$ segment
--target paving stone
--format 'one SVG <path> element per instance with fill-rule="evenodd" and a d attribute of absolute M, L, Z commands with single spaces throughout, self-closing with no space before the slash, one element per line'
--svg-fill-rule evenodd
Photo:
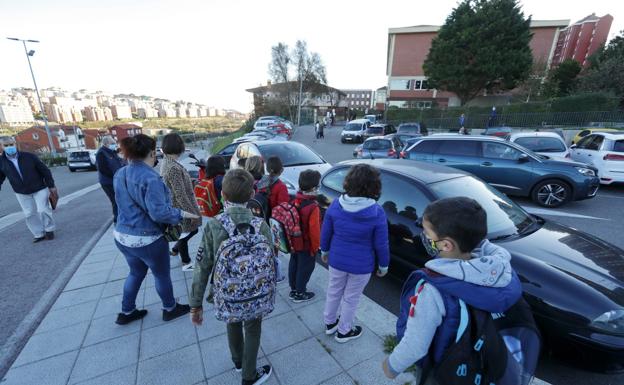
<path fill-rule="evenodd" d="M 83 260 L 82 264 L 84 265 L 101 262 L 106 261 L 114 260 L 115 258 L 115 254 L 108 251 L 106 252 L 95 252 L 90 254 Z"/>
<path fill-rule="evenodd" d="M 70 306 L 81 304 L 87 302 L 93 301 L 99 299 L 105 286 L 104 284 L 99 284 L 101 285 L 91 286 L 79 289 L 66 291 L 62 292 L 57 299 L 52 308 L 52 310 L 55 310 Z"/>
<path fill-rule="evenodd" d="M 318 335 L 325 332 L 325 327 L 323 315 L 324 307 L 325 304 L 324 301 L 319 301 L 297 309 L 296 308 L 295 312 L 310 331 L 311 331 L 312 335 Z"/>
<path fill-rule="evenodd" d="M 158 303 L 146 306 L 144 307 L 148 310 L 148 314 L 143 320 L 143 324 L 142 328 L 144 330 L 160 325 L 167 323 L 162 320 L 162 305 L 160 302 Z M 185 296 L 179 298 L 178 301 L 181 304 L 188 304 L 188 298 Z M 183 316 L 188 319 L 188 315 Z"/>
<path fill-rule="evenodd" d="M 382 339 L 373 333 L 368 328 L 364 327 L 362 336 L 355 340 L 350 341 L 346 343 L 339 343 L 335 341 L 334 336 L 327 336 L 323 335 L 319 337 L 322 343 L 329 349 L 331 354 L 346 371 L 361 362 L 371 358 L 383 351 L 383 343 Z"/>
<path fill-rule="evenodd" d="M 409 373 L 403 373 L 393 380 L 388 379 L 384 374 L 381 365 L 386 356 L 385 354 L 380 353 L 378 355 L 368 360 L 364 361 L 350 369 L 348 373 L 355 381 L 358 385 L 382 385 L 387 384 L 389 385 L 404 384 L 408 383 L 413 384 L 415 380 L 414 376 Z"/>
<path fill-rule="evenodd" d="M 292 311 L 291 307 L 290 306 L 286 300 L 279 295 L 275 295 L 275 305 L 274 309 L 269 315 L 264 318 L 267 319 Z"/>
<path fill-rule="evenodd" d="M 87 346 L 138 332 L 141 327 L 141 321 L 135 321 L 125 325 L 119 325 L 115 323 L 116 315 L 112 314 L 93 320 L 92 321 L 83 344 L 83 346 Z"/>
<path fill-rule="evenodd" d="M 234 367 L 230 354 L 228 341 L 226 334 L 221 335 L 201 342 L 200 345 L 204 366 L 207 378 L 210 378 L 230 370 Z"/>
<path fill-rule="evenodd" d="M 36 334 L 57 329 L 91 320 L 94 311 L 98 301 L 91 301 L 76 305 L 67 307 L 49 312 L 45 317 L 35 332 Z"/>
<path fill-rule="evenodd" d="M 112 268 L 114 260 L 106 260 L 104 261 L 96 262 L 88 264 L 81 264 L 74 274 L 74 276 L 79 275 L 87 274 L 102 271 L 108 271 Z"/>
<path fill-rule="evenodd" d="M 396 333 L 395 328 L 397 317 L 383 308 L 367 297 L 363 296 L 358 306 L 356 316 L 364 326 L 368 327 L 369 329 L 382 338 L 387 335 L 392 335 Z"/>
<path fill-rule="evenodd" d="M 121 310 L 121 306 L 123 295 L 116 295 L 118 296 L 109 297 L 100 299 L 96 308 L 93 318 L 96 319 L 113 315 L 119 313 Z M 138 307 L 141 307 L 142 303 L 140 293 L 138 294 L 136 302 Z"/>
<path fill-rule="evenodd" d="M 140 360 L 143 360 L 164 354 L 181 348 L 193 344 L 197 343 L 197 336 L 194 327 L 188 317 L 181 317 L 174 321 L 168 322 L 163 325 L 142 331 L 141 339 Z"/>
<path fill-rule="evenodd" d="M 129 274 L 130 270 L 128 266 L 120 266 L 122 267 L 117 267 L 112 269 L 110 272 L 109 280 L 111 281 L 120 280 L 125 280 Z"/>
<path fill-rule="evenodd" d="M 315 338 L 310 338 L 304 341 L 268 356 L 268 360 L 272 363 L 274 370 L 282 384 L 295 385 L 309 385 L 318 384 L 343 372 L 340 367 Z"/>
<path fill-rule="evenodd" d="M 97 377 L 103 374 L 128 366 L 137 361 L 139 345 L 139 332 L 131 335 L 122 337 L 104 342 L 84 348 L 80 352 L 73 371 L 70 378 L 70 382 L 78 382 Z"/>
<path fill-rule="evenodd" d="M 145 305 L 150 305 L 156 303 L 161 303 L 161 300 L 155 288 L 156 287 L 150 287 L 148 286 L 145 293 Z M 186 284 L 184 280 L 180 280 L 172 282 L 173 289 L 173 293 L 175 298 L 186 296 L 188 295 Z"/>
<path fill-rule="evenodd" d="M 227 332 L 226 327 L 226 323 L 216 319 L 212 305 L 205 304 L 204 309 L 205 309 L 203 314 L 204 318 L 202 326 L 195 327 L 198 334 L 199 342 L 216 336 L 221 335 Z"/>
<path fill-rule="evenodd" d="M 241 385 L 241 373 L 236 372 L 234 369 L 232 369 L 225 372 L 214 377 L 208 379 L 207 382 L 208 385 Z M 278 385 L 279 382 L 277 377 L 274 370 L 271 376 L 266 382 L 262 384 L 271 385 Z M 259 358 L 257 361 L 257 367 L 260 367 L 269 364 L 266 358 Z"/>
<path fill-rule="evenodd" d="M 2 385 L 65 385 L 70 374 L 71 368 L 78 354 L 77 350 L 16 368 L 12 368 L 7 374 L 5 378 L 1 381 Z"/>
<path fill-rule="evenodd" d="M 109 271 L 99 271 L 97 272 L 73 276 L 67 284 L 64 290 L 66 291 L 86 287 L 93 286 L 104 283 L 108 281 L 108 277 Z"/>
<path fill-rule="evenodd" d="M 339 375 L 321 383 L 320 385 L 356 385 L 356 384 L 350 376 L 344 373 Z"/>
<path fill-rule="evenodd" d="M 29 363 L 78 349 L 81 345 L 89 324 L 89 322 L 83 322 L 79 324 L 39 334 L 32 336 L 21 352 L 14 364 L 15 368 Z"/>
<path fill-rule="evenodd" d="M 197 345 L 193 345 L 144 361 L 140 362 L 138 368 L 137 385 L 155 385 L 160 384 L 164 385 L 177 384 L 194 384 L 204 380 L 201 363 L 201 356 Z"/>
<path fill-rule="evenodd" d="M 294 312 L 289 312 L 282 315 L 269 319 L 263 320 L 261 343 L 262 347 L 266 354 L 270 354 L 276 351 L 297 343 L 307 338 L 313 336 L 307 328 Z"/>
<path fill-rule="evenodd" d="M 176 268 L 171 270 L 170 275 L 172 282 L 175 282 L 180 280 L 184 280 L 185 278 L 184 272 L 180 268 Z M 154 276 L 152 275 L 150 270 L 146 278 L 146 281 L 147 279 L 146 285 L 147 289 L 155 286 Z"/>
<path fill-rule="evenodd" d="M 76 383 L 76 385 L 129 385 L 135 383 L 136 373 L 136 364 L 133 364 L 124 368 L 108 373 L 96 378 L 82 382 Z"/>

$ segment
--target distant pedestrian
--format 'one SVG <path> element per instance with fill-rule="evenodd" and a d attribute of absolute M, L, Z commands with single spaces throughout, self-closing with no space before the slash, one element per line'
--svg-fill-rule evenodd
<path fill-rule="evenodd" d="M 387 219 L 383 208 L 376 203 L 381 191 L 381 181 L 379 171 L 370 165 L 360 164 L 352 167 L 345 178 L 343 185 L 345 192 L 339 199 L 334 200 L 325 214 L 321 232 L 321 243 L 322 261 L 329 264 L 329 277 L 324 314 L 327 336 L 336 333 L 335 340 L 341 343 L 360 337 L 363 331 L 362 327 L 354 325 L 355 313 L 364 289 L 374 271 L 380 277 L 385 276 L 388 270 L 389 260 L 389 247 Z"/>
<path fill-rule="evenodd" d="M 318 138 L 319 140 L 320 136 L 321 123 L 317 120 L 315 124 L 315 136 L 317 140 Z"/>
<path fill-rule="evenodd" d="M 460 116 L 459 121 L 459 133 L 465 135 L 466 133 L 467 135 L 465 126 L 466 120 L 465 115 L 463 112 Z"/>
<path fill-rule="evenodd" d="M 172 193 L 172 202 L 174 207 L 196 215 L 198 218 L 183 219 L 181 223 L 182 227 L 182 234 L 172 249 L 171 255 L 180 255 L 183 271 L 191 271 L 193 268 L 188 249 L 188 240 L 198 233 L 198 229 L 201 225 L 200 211 L 195 198 L 194 191 L 190 176 L 187 170 L 178 162 L 179 156 L 185 152 L 185 145 L 183 139 L 177 133 L 171 133 L 164 136 L 162 143 L 162 150 L 165 155 L 163 161 L 160 172 L 166 185 Z"/>
<path fill-rule="evenodd" d="M 98 176 L 99 182 L 103 190 L 111 202 L 113 214 L 113 223 L 117 223 L 117 207 L 113 185 L 113 178 L 118 169 L 124 166 L 124 161 L 118 154 L 118 146 L 115 140 L 112 136 L 105 136 L 102 140 L 102 145 L 96 154 L 96 161 L 98 172 Z"/>
<path fill-rule="evenodd" d="M 328 109 L 326 113 L 326 117 L 325 122 L 326 125 L 330 125 L 331 123 L 331 113 L 329 109 Z"/>
<path fill-rule="evenodd" d="M 497 113 L 496 108 L 494 105 L 492 108 L 488 122 L 488 127 L 495 127 L 497 123 Z"/>
<path fill-rule="evenodd" d="M 326 126 L 322 125 L 319 125 L 318 138 L 321 139 L 319 138 L 324 138 L 324 127 Z"/>
<path fill-rule="evenodd" d="M 114 177 L 114 187 L 116 200 L 118 207 L 118 218 L 114 232 L 115 244 L 125 257 L 130 269 L 124 285 L 122 304 L 122 312 L 118 314 L 116 323 L 122 325 L 144 318 L 148 310 L 137 310 L 136 305 L 136 298 L 149 268 L 153 273 L 156 290 L 162 302 L 162 317 L 164 321 L 170 321 L 188 313 L 190 309 L 189 305 L 181 305 L 175 301 L 170 273 L 170 260 L 168 243 L 164 236 L 165 226 L 178 224 L 184 219 L 198 219 L 197 215 L 172 207 L 171 193 L 154 168 L 156 161 L 156 141 L 147 135 L 141 134 L 125 138 L 120 143 L 121 149 L 129 164 L 118 171 Z"/>
<path fill-rule="evenodd" d="M 54 238 L 55 224 L 49 199 L 52 194 L 58 200 L 58 194 L 50 169 L 33 153 L 18 151 L 15 140 L 10 137 L 5 137 L 0 144 L 2 155 L 0 155 L 0 188 L 6 178 L 8 179 L 24 214 L 26 224 L 34 237 L 33 242 L 36 243 L 46 239 L 50 240 Z"/>

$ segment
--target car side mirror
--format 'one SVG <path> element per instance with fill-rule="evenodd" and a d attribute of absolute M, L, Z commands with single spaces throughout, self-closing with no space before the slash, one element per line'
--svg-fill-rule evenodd
<path fill-rule="evenodd" d="M 529 155 L 523 153 L 523 154 L 520 155 L 518 159 L 518 162 L 523 163 L 525 163 L 529 161 L 530 159 Z"/>
<path fill-rule="evenodd" d="M 574 149 L 578 147 L 577 146 L 576 144 L 572 144 L 570 147 L 570 149 Z"/>

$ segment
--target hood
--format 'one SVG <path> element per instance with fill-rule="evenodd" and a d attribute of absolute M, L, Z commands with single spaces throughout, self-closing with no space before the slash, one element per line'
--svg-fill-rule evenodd
<path fill-rule="evenodd" d="M 376 201 L 370 198 L 356 197 L 351 197 L 346 194 L 340 195 L 339 201 L 341 208 L 345 211 L 351 213 L 355 213 L 366 209 L 374 205 L 375 205 Z"/>
<path fill-rule="evenodd" d="M 289 194 L 293 197 L 296 193 L 298 184 L 299 174 L 305 170 L 316 170 L 320 172 L 322 176 L 330 169 L 331 169 L 331 165 L 328 163 L 320 163 L 322 164 L 317 164 L 298 166 L 285 166 L 283 173 L 280 175 L 280 179 L 285 182 L 286 182 Z"/>
<path fill-rule="evenodd" d="M 543 163 L 548 165 L 559 166 L 563 166 L 568 167 L 572 166 L 576 167 L 589 168 L 597 172 L 596 168 L 590 165 L 583 163 L 577 162 L 573 160 L 557 160 L 556 158 L 552 158 L 550 159 L 542 160 Z"/>
<path fill-rule="evenodd" d="M 468 260 L 464 260 L 444 258 L 438 258 L 428 261 L 425 266 L 429 269 L 445 276 L 477 285 L 491 287 L 504 287 L 508 285 L 512 279 L 511 256 L 509 252 L 502 247 L 493 244 L 485 240 L 471 253 L 472 259 Z"/>

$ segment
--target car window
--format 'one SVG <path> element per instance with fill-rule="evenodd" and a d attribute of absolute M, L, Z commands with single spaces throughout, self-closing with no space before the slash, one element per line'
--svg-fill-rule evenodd
<path fill-rule="evenodd" d="M 78 158 L 89 157 L 90 154 L 87 152 L 73 152 L 68 156 L 71 158 Z"/>
<path fill-rule="evenodd" d="M 372 127 L 368 129 L 367 132 L 371 134 L 383 134 L 383 128 L 381 127 Z"/>
<path fill-rule="evenodd" d="M 613 149 L 610 151 L 619 152 L 624 152 L 624 140 L 617 140 L 613 142 Z"/>
<path fill-rule="evenodd" d="M 344 130 L 347 131 L 360 131 L 362 128 L 362 124 L 360 123 L 349 123 L 345 126 Z"/>
<path fill-rule="evenodd" d="M 556 138 L 550 137 L 521 137 L 513 141 L 517 144 L 522 146 L 535 152 L 562 152 L 566 151 L 566 147 L 564 143 L 560 140 Z"/>
<path fill-rule="evenodd" d="M 400 125 L 398 131 L 398 132 L 403 133 L 420 133 L 420 126 L 418 125 Z"/>
<path fill-rule="evenodd" d="M 400 139 L 396 137 L 393 137 L 392 140 L 394 144 L 395 147 L 398 148 L 402 147 L 403 144 L 402 143 Z"/>
<path fill-rule="evenodd" d="M 430 154 L 435 153 L 441 141 L 433 140 L 424 140 L 422 141 L 412 148 L 410 152 L 415 153 L 425 153 Z M 412 139 L 408 142 L 408 146 L 410 142 L 412 143 L 417 140 L 419 139 Z"/>
<path fill-rule="evenodd" d="M 249 145 L 247 144 L 242 144 L 240 145 L 239 145 L 236 151 L 236 155 L 239 159 L 245 159 L 249 157 Z"/>
<path fill-rule="evenodd" d="M 438 154 L 443 155 L 468 156 L 478 156 L 479 150 L 479 142 L 471 140 L 442 140 L 437 151 Z"/>
<path fill-rule="evenodd" d="M 600 135 L 594 135 L 594 137 L 592 141 L 586 145 L 586 149 L 588 150 L 592 150 L 599 151 L 601 147 L 604 140 L 604 136 Z"/>
<path fill-rule="evenodd" d="M 286 143 L 278 143 L 259 145 L 262 156 L 266 160 L 273 156 L 279 157 L 284 167 L 300 166 L 305 165 L 322 164 L 326 162 L 323 159 L 303 144 L 295 142 L 288 142 Z"/>
<path fill-rule="evenodd" d="M 579 140 L 577 144 L 577 148 L 582 149 L 583 149 L 587 148 L 588 144 L 594 139 L 594 136 L 592 135 L 588 136 L 586 136 Z"/>
<path fill-rule="evenodd" d="M 483 158 L 499 159 L 512 160 L 517 160 L 520 158 L 521 152 L 514 148 L 508 145 L 503 143 L 487 142 L 483 142 Z"/>
<path fill-rule="evenodd" d="M 346 176 L 350 169 L 349 167 L 345 167 L 333 171 L 329 173 L 323 178 L 322 182 L 323 186 L 335 191 L 342 193 L 344 193 L 343 182 Z"/>
<path fill-rule="evenodd" d="M 584 130 L 582 131 L 578 134 L 580 138 L 581 137 L 584 137 L 588 135 L 589 133 L 590 135 L 590 131 L 588 130 Z"/>
<path fill-rule="evenodd" d="M 374 139 L 372 140 L 368 140 L 364 142 L 363 148 L 369 150 L 386 150 L 391 148 L 392 146 L 390 141 L 389 140 L 381 139 Z"/>
<path fill-rule="evenodd" d="M 231 144 L 222 149 L 218 154 L 218 155 L 222 155 L 227 156 L 234 154 L 238 146 L 238 144 Z"/>
<path fill-rule="evenodd" d="M 411 220 L 416 220 L 423 214 L 424 210 L 430 201 L 422 191 L 414 185 L 403 178 L 387 173 L 382 172 L 381 176 L 382 186 L 382 191 L 378 202 L 384 209 L 387 215 L 399 215 Z"/>

